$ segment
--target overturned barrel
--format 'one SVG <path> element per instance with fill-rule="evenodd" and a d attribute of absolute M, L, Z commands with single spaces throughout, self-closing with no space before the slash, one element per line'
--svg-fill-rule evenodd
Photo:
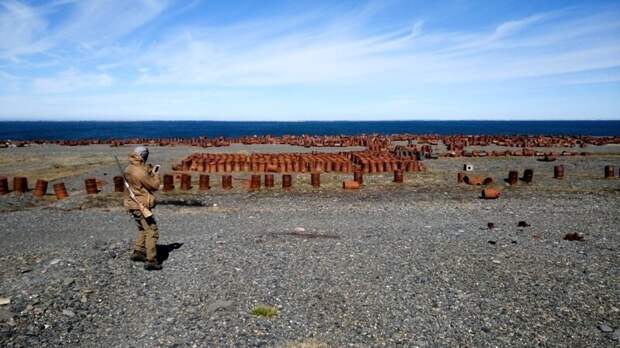
<path fill-rule="evenodd" d="M 360 183 L 354 180 L 346 180 L 348 181 L 343 181 L 343 189 L 348 190 L 352 190 L 359 189 L 360 187 Z"/>
<path fill-rule="evenodd" d="M 230 175 L 222 175 L 222 187 L 224 190 L 228 190 L 233 188 L 232 183 L 232 176 Z"/>
<path fill-rule="evenodd" d="M 89 194 L 97 194 L 99 191 L 97 187 L 97 183 L 95 178 L 88 178 L 84 180 L 85 185 L 85 189 L 88 195 Z"/>
<path fill-rule="evenodd" d="M 113 180 L 114 182 L 114 192 L 124 192 L 125 189 L 124 178 L 123 176 L 114 176 Z"/>
<path fill-rule="evenodd" d="M 210 189 L 210 179 L 209 175 L 208 175 L 203 174 L 199 176 L 199 191 L 206 191 Z"/>
<path fill-rule="evenodd" d="M 557 179 L 563 179 L 564 177 L 564 166 L 562 165 L 558 165 L 554 166 L 554 178 Z"/>
<path fill-rule="evenodd" d="M 5 177 L 0 177 L 0 195 L 3 195 L 9 193 L 8 183 L 8 179 Z"/>
<path fill-rule="evenodd" d="M 525 169 L 522 180 L 523 181 L 527 183 L 531 183 L 533 180 L 533 174 L 534 174 L 532 169 Z"/>
<path fill-rule="evenodd" d="M 615 176 L 615 170 L 614 166 L 610 165 L 606 165 L 604 168 L 604 177 L 607 178 L 614 178 Z"/>
<path fill-rule="evenodd" d="M 163 180 L 164 184 L 163 187 L 163 191 L 166 192 L 174 190 L 175 186 L 174 185 L 174 176 L 170 174 L 166 174 L 163 176 Z"/>
<path fill-rule="evenodd" d="M 311 183 L 312 187 L 319 188 L 320 186 L 320 173 L 316 172 L 312 173 L 311 174 Z"/>
<path fill-rule="evenodd" d="M 191 175 L 187 174 L 181 174 L 180 182 L 181 181 L 180 189 L 185 191 L 190 190 L 191 190 L 192 186 L 191 185 Z"/>
<path fill-rule="evenodd" d="M 394 175 L 393 182 L 398 183 L 403 183 L 404 178 L 403 175 L 403 170 L 399 169 L 395 169 L 397 170 L 394 170 Z"/>
<path fill-rule="evenodd" d="M 517 184 L 518 182 L 518 171 L 516 171 L 512 170 L 514 171 L 509 171 L 507 182 L 508 184 L 513 185 Z"/>
<path fill-rule="evenodd" d="M 53 190 L 58 200 L 63 199 L 69 196 L 66 190 L 64 183 L 60 182 L 53 185 Z"/>
<path fill-rule="evenodd" d="M 23 193 L 27 192 L 28 188 L 27 179 L 26 177 L 14 177 L 13 180 L 13 191 L 14 191 L 18 193 Z"/>
<path fill-rule="evenodd" d="M 265 174 L 264 177 L 264 186 L 267 188 L 273 188 L 274 186 L 274 175 L 272 174 Z"/>
<path fill-rule="evenodd" d="M 481 194 L 481 198 L 486 199 L 498 199 L 501 193 L 497 190 L 492 188 L 487 188 L 483 190 Z"/>
<path fill-rule="evenodd" d="M 42 197 L 47 193 L 48 183 L 47 181 L 40 179 L 39 178 L 36 182 L 35 186 L 34 195 L 37 197 Z"/>
<path fill-rule="evenodd" d="M 292 178 L 291 174 L 283 174 L 282 177 L 282 188 L 285 190 L 289 190 L 292 186 Z"/>

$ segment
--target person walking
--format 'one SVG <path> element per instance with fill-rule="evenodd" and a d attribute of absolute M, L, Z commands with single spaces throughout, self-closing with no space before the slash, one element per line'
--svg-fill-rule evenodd
<path fill-rule="evenodd" d="M 129 190 L 125 190 L 124 206 L 132 216 L 136 223 L 138 228 L 138 234 L 130 260 L 136 262 L 145 262 L 144 267 L 145 270 L 161 270 L 162 266 L 157 257 L 157 243 L 159 236 L 157 224 L 154 217 L 149 213 L 147 217 L 143 213 L 145 208 L 149 211 L 155 207 L 155 199 L 154 192 L 159 189 L 160 183 L 159 166 L 154 167 L 146 164 L 149 154 L 149 149 L 143 146 L 137 146 L 129 156 L 129 164 L 124 171 L 125 180 L 136 198 L 130 197 Z"/>

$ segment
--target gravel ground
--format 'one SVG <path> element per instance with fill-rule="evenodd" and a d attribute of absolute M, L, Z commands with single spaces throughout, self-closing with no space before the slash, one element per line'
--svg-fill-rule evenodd
<path fill-rule="evenodd" d="M 620 229 L 620 179 L 602 180 L 604 164 L 620 166 L 620 156 L 599 155 L 590 157 L 564 158 L 549 164 L 530 158 L 496 159 L 444 159 L 427 162 L 428 172 L 406 175 L 404 185 L 391 184 L 391 175 L 365 176 L 366 187 L 356 192 L 344 192 L 338 187 L 343 175 L 322 175 L 322 189 L 311 189 L 308 176 L 297 175 L 292 192 L 277 190 L 248 193 L 238 186 L 231 192 L 220 191 L 216 175 L 212 190 L 205 194 L 175 192 L 159 195 L 161 204 L 154 210 L 160 227 L 160 254 L 164 259 L 164 271 L 148 272 L 128 260 L 134 229 L 133 222 L 120 206 L 120 195 L 105 191 L 94 197 L 79 192 L 80 182 L 87 175 L 100 177 L 108 163 L 63 179 L 72 190 L 70 199 L 58 201 L 11 194 L 0 197 L 1 225 L 0 298 L 10 298 L 10 304 L 0 305 L 0 347 L 57 346 L 274 346 L 278 347 L 369 346 L 540 346 L 611 347 L 620 346 Z M 474 164 L 476 174 L 493 176 L 503 195 L 497 200 L 479 200 L 480 188 L 456 184 L 456 174 L 465 162 Z M 534 169 L 534 183 L 509 187 L 503 184 L 509 170 Z M 166 148 L 153 153 L 155 161 L 166 164 L 198 149 Z M 251 309 L 261 304 L 277 307 L 278 315 L 272 318 L 251 315 Z M 567 169 L 564 181 L 552 179 L 552 165 L 563 163 Z M 70 148 L 85 154 L 110 151 L 101 146 Z M 584 241 L 563 241 L 565 233 L 583 233 Z M 29 151 L 56 151 L 43 146 Z M 528 227 L 517 227 L 519 221 L 527 221 Z"/>

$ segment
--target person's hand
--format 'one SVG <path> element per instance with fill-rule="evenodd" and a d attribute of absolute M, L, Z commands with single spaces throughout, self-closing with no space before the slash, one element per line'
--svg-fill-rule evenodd
<path fill-rule="evenodd" d="M 152 170 L 152 173 L 155 174 L 159 174 L 160 166 L 161 165 L 155 165 Z"/>

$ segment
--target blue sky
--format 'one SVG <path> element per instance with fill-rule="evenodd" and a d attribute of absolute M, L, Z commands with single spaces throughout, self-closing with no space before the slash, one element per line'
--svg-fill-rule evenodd
<path fill-rule="evenodd" d="M 193 1 L 149 0 L 115 1 L 83 0 L 30 1 L 0 0 L 0 120 L 132 120 L 155 119 L 273 120 L 512 119 L 620 119 L 620 4 L 616 1 L 507 1 L 396 1 Z"/>

